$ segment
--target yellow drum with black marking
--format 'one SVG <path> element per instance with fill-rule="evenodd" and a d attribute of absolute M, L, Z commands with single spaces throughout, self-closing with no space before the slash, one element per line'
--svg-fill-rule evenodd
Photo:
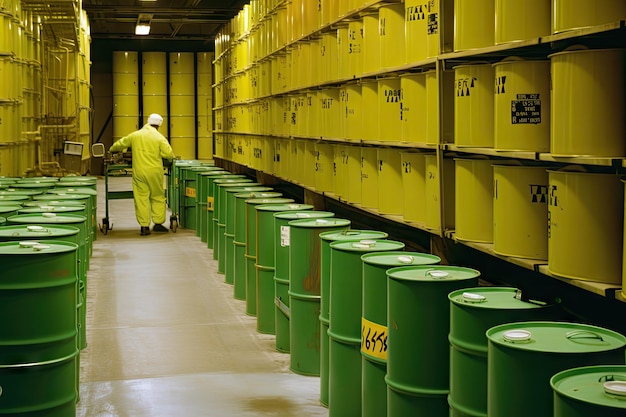
<path fill-rule="evenodd" d="M 466 65 L 454 67 L 455 75 L 454 115 L 455 119 L 454 128 L 455 145 L 461 147 L 483 147 L 492 148 L 494 144 L 494 97 L 493 88 L 495 73 L 494 66 L 486 64 Z"/>
<path fill-rule="evenodd" d="M 363 16 L 363 49 L 362 54 L 363 58 L 363 73 L 371 73 L 379 70 L 381 66 L 380 37 L 378 26 L 379 19 L 378 12 L 365 14 Z"/>
<path fill-rule="evenodd" d="M 401 115 L 401 122 L 402 129 L 401 139 L 404 142 L 421 143 L 426 143 L 427 134 L 426 115 L 427 111 L 426 98 L 426 79 L 424 74 L 405 74 L 400 76 L 402 100 Z"/>
<path fill-rule="evenodd" d="M 361 190 L 361 205 L 366 208 L 373 209 L 377 209 L 379 204 L 378 189 L 378 185 L 377 148 L 373 147 L 361 147 L 361 181 L 362 185 Z"/>
<path fill-rule="evenodd" d="M 548 242 L 547 231 L 548 209 L 548 175 L 546 167 L 494 165 L 494 198 L 493 202 L 494 234 L 494 252 L 499 255 L 542 260 L 548 259 Z"/>
<path fill-rule="evenodd" d="M 390 77 L 388 78 L 382 78 L 378 79 L 378 106 L 379 128 L 378 138 L 382 141 L 390 141 L 399 142 L 402 138 L 402 97 L 401 82 L 399 77 Z"/>
<path fill-rule="evenodd" d="M 500 44 L 511 42 L 529 40 L 550 34 L 551 2 L 544 0 L 527 0 L 523 1 L 495 0 L 495 44 Z M 577 7 L 573 5 L 569 7 Z"/>
<path fill-rule="evenodd" d="M 622 260 L 622 226 L 624 216 L 623 201 L 623 187 L 618 176 L 614 174 L 563 171 L 549 171 L 548 216 L 548 270 L 553 274 L 568 278 L 616 284 L 621 284 Z"/>
<path fill-rule="evenodd" d="M 482 48 L 494 45 L 495 20 L 494 17 L 495 12 L 493 0 L 475 0 L 471 2 L 460 0 L 454 0 L 454 51 L 460 51 L 477 48 Z"/>
<path fill-rule="evenodd" d="M 392 4 L 383 6 L 379 10 L 379 32 L 380 38 L 381 68 L 400 66 L 406 63 L 405 42 L 404 13 L 404 5 L 400 4 Z"/>
<path fill-rule="evenodd" d="M 380 214 L 387 215 L 402 215 L 404 207 L 404 196 L 402 184 L 401 167 L 401 157 L 399 149 L 385 148 L 379 148 L 377 152 L 378 166 L 378 210 Z"/>
<path fill-rule="evenodd" d="M 362 139 L 373 141 L 379 140 L 379 126 L 378 103 L 378 84 L 376 80 L 366 79 L 361 83 L 362 91 L 361 89 L 363 116 L 363 122 Z"/>
<path fill-rule="evenodd" d="M 426 202 L 425 198 L 426 194 L 425 187 L 426 182 L 425 161 L 425 154 L 416 152 L 401 152 L 401 175 L 403 191 L 403 219 L 407 222 L 411 222 L 424 223 L 426 218 Z"/>
<path fill-rule="evenodd" d="M 429 154 L 425 156 L 425 166 L 426 178 L 425 182 L 426 198 L 426 217 L 425 226 L 430 229 L 441 232 L 446 229 L 454 229 L 455 186 L 454 184 L 455 176 L 453 159 L 441 159 L 442 166 L 439 167 L 437 154 Z M 442 174 L 446 179 L 442 182 L 446 184 L 443 195 L 441 190 L 442 178 Z"/>
<path fill-rule="evenodd" d="M 314 175 L 315 179 L 314 186 L 317 192 L 333 192 L 334 170 L 334 162 L 333 145 L 329 143 L 318 142 L 314 144 L 315 168 Z"/>

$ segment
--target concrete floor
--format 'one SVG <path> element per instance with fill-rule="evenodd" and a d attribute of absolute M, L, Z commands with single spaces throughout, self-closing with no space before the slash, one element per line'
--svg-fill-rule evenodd
<path fill-rule="evenodd" d="M 289 355 L 275 351 L 275 336 L 257 334 L 255 318 L 245 315 L 245 302 L 233 299 L 233 286 L 224 283 L 224 276 L 217 273 L 217 262 L 212 259 L 212 253 L 191 230 L 178 229 L 177 233 L 139 235 L 132 200 L 111 200 L 109 218 L 114 227 L 106 236 L 99 234 L 94 246 L 87 286 L 87 346 L 81 353 L 80 400 L 77 406 L 77 417 L 126 416 L 130 417 L 213 416 L 328 416 L 328 410 L 319 405 L 319 378 L 300 376 L 289 371 Z M 104 182 L 99 180 L 98 222 L 105 216 Z M 130 189 L 130 178 L 113 178 L 109 183 L 112 189 Z"/>

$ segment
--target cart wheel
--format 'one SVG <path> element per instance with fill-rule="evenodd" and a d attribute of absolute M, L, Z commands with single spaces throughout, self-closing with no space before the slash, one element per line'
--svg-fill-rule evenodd
<path fill-rule="evenodd" d="M 178 221 L 176 216 L 172 216 L 170 219 L 170 228 L 175 234 L 178 227 Z"/>
<path fill-rule="evenodd" d="M 100 228 L 101 232 L 106 236 L 109 229 L 109 223 L 107 218 L 103 218 L 101 227 Z"/>

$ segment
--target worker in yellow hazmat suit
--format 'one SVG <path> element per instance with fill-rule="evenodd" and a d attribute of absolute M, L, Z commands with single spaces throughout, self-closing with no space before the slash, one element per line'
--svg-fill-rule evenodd
<path fill-rule="evenodd" d="M 168 229 L 163 226 L 166 216 L 165 192 L 163 186 L 164 180 L 163 159 L 174 160 L 174 154 L 170 145 L 167 140 L 158 130 L 164 120 L 159 114 L 150 114 L 146 125 L 115 142 L 108 151 L 113 152 L 120 152 L 128 148 L 132 148 L 132 185 L 136 218 L 141 227 L 140 234 L 145 236 L 150 234 L 151 219 L 155 224 L 152 231 L 159 232 L 168 232 Z"/>

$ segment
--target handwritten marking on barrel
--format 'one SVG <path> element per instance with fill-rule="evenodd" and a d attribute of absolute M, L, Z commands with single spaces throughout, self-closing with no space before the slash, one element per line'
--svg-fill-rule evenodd
<path fill-rule="evenodd" d="M 387 340 L 388 336 L 387 327 L 368 320 L 362 317 L 362 328 L 361 347 L 361 351 L 371 356 L 386 360 L 387 358 L 387 348 L 388 350 Z"/>

